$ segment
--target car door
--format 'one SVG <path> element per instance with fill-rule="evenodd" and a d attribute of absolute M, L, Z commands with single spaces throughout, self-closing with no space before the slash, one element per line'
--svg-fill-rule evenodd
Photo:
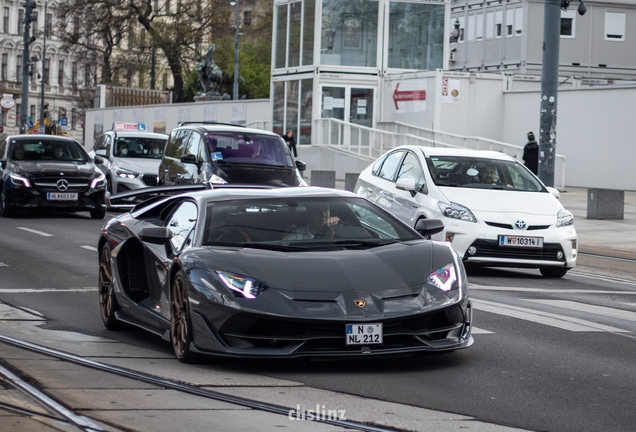
<path fill-rule="evenodd" d="M 186 172 L 180 159 L 184 152 L 184 148 L 188 141 L 190 134 L 190 130 L 184 129 L 174 131 L 170 139 L 170 142 L 167 148 L 167 153 L 164 157 L 165 164 L 162 166 L 164 170 L 163 180 L 165 185 L 172 185 L 179 184 L 179 176 Z"/>
<path fill-rule="evenodd" d="M 200 168 L 202 164 L 200 157 L 202 142 L 202 135 L 195 131 L 191 131 L 188 141 L 184 148 L 184 155 L 191 155 L 194 159 L 194 163 L 186 163 L 182 162 L 182 171 L 177 174 L 177 184 L 193 184 L 205 181 L 205 176 L 201 176 L 201 172 Z"/>
<path fill-rule="evenodd" d="M 389 154 L 386 158 L 377 172 L 377 174 L 373 175 L 373 190 L 369 195 L 373 197 L 372 201 L 389 211 L 393 213 L 394 207 L 394 196 L 395 186 L 394 182 L 397 172 L 405 153 L 405 150 L 399 150 Z"/>

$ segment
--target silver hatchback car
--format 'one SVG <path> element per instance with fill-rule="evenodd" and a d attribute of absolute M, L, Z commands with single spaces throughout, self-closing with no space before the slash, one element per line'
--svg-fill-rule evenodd
<path fill-rule="evenodd" d="M 104 162 L 100 167 L 106 176 L 107 184 L 107 196 L 136 189 L 157 185 L 157 174 L 168 135 L 164 134 L 138 131 L 124 131 L 112 130 L 106 132 L 96 140 L 94 148 L 88 153 L 93 157 L 97 155 L 104 158 Z"/>

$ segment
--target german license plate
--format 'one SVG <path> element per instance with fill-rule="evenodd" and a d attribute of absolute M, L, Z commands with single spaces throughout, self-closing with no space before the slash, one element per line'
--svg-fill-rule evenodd
<path fill-rule="evenodd" d="M 48 194 L 47 192 L 47 200 L 69 201 L 74 201 L 78 200 L 78 193 L 53 193 L 49 192 Z"/>
<path fill-rule="evenodd" d="M 499 235 L 499 246 L 523 247 L 538 248 L 543 248 L 543 237 L 527 237 L 517 236 Z"/>
<path fill-rule="evenodd" d="M 346 324 L 346 345 L 356 345 L 379 344 L 383 344 L 383 327 L 382 323 L 369 323 L 365 324 Z"/>

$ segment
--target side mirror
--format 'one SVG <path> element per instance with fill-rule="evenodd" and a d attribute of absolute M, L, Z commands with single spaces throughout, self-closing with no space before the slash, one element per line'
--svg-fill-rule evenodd
<path fill-rule="evenodd" d="M 104 163 L 104 159 L 103 158 L 99 156 L 95 156 L 94 159 L 94 163 L 98 165 L 100 165 Z"/>
<path fill-rule="evenodd" d="M 417 231 L 423 236 L 428 239 L 430 239 L 432 235 L 444 231 L 444 226 L 442 221 L 438 219 L 421 219 L 416 223 L 415 230 Z"/>
<path fill-rule="evenodd" d="M 417 193 L 415 181 L 413 178 L 402 178 L 404 179 L 399 179 L 396 183 L 396 189 L 405 190 L 405 191 L 409 191 L 412 197 L 414 198 Z"/>
<path fill-rule="evenodd" d="M 142 241 L 155 244 L 164 244 L 172 238 L 172 233 L 169 228 L 165 227 L 146 227 L 139 230 L 138 236 Z"/>
<path fill-rule="evenodd" d="M 193 164 L 197 164 L 196 156 L 191 154 L 186 154 L 181 156 L 180 160 L 182 163 Z"/>
<path fill-rule="evenodd" d="M 100 149 L 96 151 L 95 154 L 104 157 L 108 157 L 106 149 Z"/>
<path fill-rule="evenodd" d="M 296 160 L 295 162 L 296 166 L 299 171 L 305 171 L 306 169 L 306 163 L 299 160 Z"/>
<path fill-rule="evenodd" d="M 560 198 L 560 193 L 557 189 L 552 187 L 547 187 L 546 185 L 546 188 L 552 195 L 558 199 Z"/>

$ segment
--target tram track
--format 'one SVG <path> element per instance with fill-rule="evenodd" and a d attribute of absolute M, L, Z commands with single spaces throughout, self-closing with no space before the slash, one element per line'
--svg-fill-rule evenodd
<path fill-rule="evenodd" d="M 154 376 L 113 366 L 18 339 L 0 334 L 0 342 L 45 356 L 145 383 L 154 385 L 165 389 L 174 390 L 204 398 L 210 399 L 265 412 L 281 415 L 290 418 L 297 415 L 296 410 L 268 403 L 222 393 L 169 379 Z M 87 432 L 100 432 L 104 430 L 94 423 L 87 417 L 75 413 L 27 383 L 7 368 L 0 366 L 0 376 L 25 393 L 50 412 L 54 413 L 57 420 L 61 419 L 67 423 Z M 394 432 L 400 430 L 376 426 L 354 421 L 329 418 L 323 414 L 317 413 L 309 421 L 355 430 L 367 432 Z M 28 415 L 36 415 L 29 410 L 15 406 L 4 404 L 8 409 Z"/>

